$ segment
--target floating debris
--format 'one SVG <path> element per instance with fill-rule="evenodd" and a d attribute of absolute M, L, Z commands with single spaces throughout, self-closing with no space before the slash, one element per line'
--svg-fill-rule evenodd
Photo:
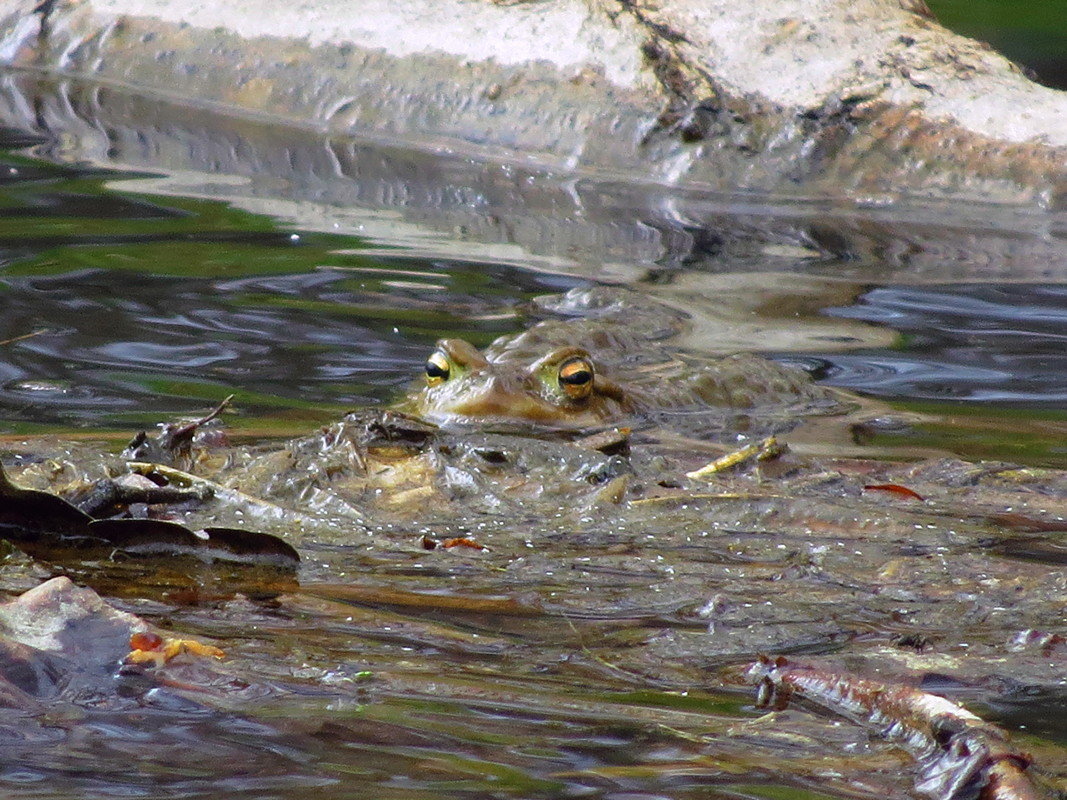
<path fill-rule="evenodd" d="M 161 425 L 159 434 L 151 438 L 146 431 L 138 432 L 122 453 L 123 457 L 132 460 L 147 460 L 168 462 L 173 459 L 189 457 L 194 437 L 200 428 L 218 417 L 228 407 L 234 396 L 230 394 L 205 416 L 193 421 L 182 423 L 165 423 Z"/>
<path fill-rule="evenodd" d="M 788 452 L 788 445 L 779 442 L 775 436 L 771 436 L 759 442 L 748 445 L 725 455 L 696 470 L 686 473 L 686 477 L 696 480 L 703 480 L 711 476 L 734 468 L 742 464 L 752 461 L 760 462 L 775 459 Z"/>
<path fill-rule="evenodd" d="M 875 727 L 888 739 L 900 741 L 916 753 L 921 768 L 916 780 L 916 790 L 940 800 L 963 800 L 968 797 L 983 800 L 1035 800 L 1042 796 L 1025 773 L 1031 762 L 1030 756 L 1013 748 L 1005 732 L 949 700 L 904 684 L 880 682 L 811 665 L 793 663 L 781 656 L 775 660 L 762 656 L 745 675 L 758 686 L 757 704 L 784 710 L 794 693 L 858 722 Z"/>
<path fill-rule="evenodd" d="M 864 491 L 882 491 L 917 500 L 921 502 L 925 502 L 925 498 L 917 492 L 903 485 L 889 483 L 887 484 L 868 484 L 863 486 Z"/>
<path fill-rule="evenodd" d="M 224 651 L 219 648 L 190 639 L 172 638 L 165 638 L 153 632 L 147 631 L 132 634 L 130 638 L 130 651 L 123 661 L 128 664 L 151 665 L 160 667 L 182 654 L 220 659 L 225 656 Z"/>
<path fill-rule="evenodd" d="M 0 464 L 0 538 L 6 538 L 33 556 L 54 556 L 65 550 L 84 554 L 99 550 L 119 551 L 138 556 L 192 556 L 203 561 L 221 561 L 295 568 L 300 559 L 296 550 L 281 538 L 260 532 L 221 527 L 210 527 L 198 532 L 176 522 L 151 519 L 96 519 L 56 495 L 41 491 L 20 488 L 11 482 Z"/>

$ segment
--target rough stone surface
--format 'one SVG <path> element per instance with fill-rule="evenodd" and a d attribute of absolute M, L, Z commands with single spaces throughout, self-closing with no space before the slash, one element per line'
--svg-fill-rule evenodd
<path fill-rule="evenodd" d="M 132 633 L 147 630 L 147 625 L 136 617 L 109 606 L 92 589 L 77 587 L 66 577 L 57 577 L 43 583 L 9 602 L 0 605 L 0 633 L 32 648 L 61 654 L 84 664 L 112 666 L 129 650 L 129 638 Z"/>
<path fill-rule="evenodd" d="M 753 5 L 714 0 L 561 0 L 502 2 L 486 0 L 367 0 L 354 15 L 349 4 L 331 0 L 309 3 L 134 0 L 91 0 L 37 4 L 23 0 L 0 0 L 0 61 L 14 67 L 120 85 L 148 94 L 332 133 L 396 139 L 406 144 L 521 160 L 554 170 L 575 170 L 703 188 L 842 197 L 853 201 L 887 203 L 904 196 L 1061 206 L 1067 184 L 1067 101 L 1064 94 L 1032 84 L 1014 65 L 982 45 L 947 32 L 928 17 L 891 0 L 777 0 Z"/>
<path fill-rule="evenodd" d="M 974 133 L 1014 142 L 1040 138 L 1053 145 L 1067 145 L 1067 100 L 1061 92 L 1034 85 L 1021 71 L 986 45 L 949 33 L 932 20 L 881 0 L 789 0 L 745 5 L 743 12 L 726 0 L 679 2 L 658 0 L 644 18 L 650 23 L 668 25 L 685 37 L 676 47 L 685 62 L 704 65 L 721 85 L 734 93 L 756 93 L 781 106 L 817 110 L 836 98 L 843 103 L 864 103 L 877 99 L 901 107 L 920 108 L 927 117 L 952 122 Z M 1009 111 L 1004 102 L 1016 104 Z"/>

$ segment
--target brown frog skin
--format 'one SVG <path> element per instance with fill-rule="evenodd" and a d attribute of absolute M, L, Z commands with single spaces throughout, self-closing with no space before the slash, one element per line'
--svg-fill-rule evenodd
<path fill-rule="evenodd" d="M 687 316 L 642 294 L 613 287 L 592 287 L 541 298 L 531 313 L 544 318 L 519 335 L 499 337 L 482 352 L 461 339 L 442 339 L 428 361 L 422 381 L 397 408 L 445 427 L 574 431 L 621 424 L 630 427 L 669 429 L 672 433 L 698 438 L 771 435 L 791 430 L 807 416 L 843 413 L 848 408 L 832 390 L 814 384 L 808 374 L 752 353 L 716 354 L 682 352 L 671 346 L 671 340 L 686 329 Z"/>
<path fill-rule="evenodd" d="M 631 401 L 618 384 L 598 372 L 588 351 L 576 346 L 555 347 L 534 360 L 491 359 L 463 339 L 441 339 L 427 361 L 424 383 L 404 405 L 403 409 L 436 423 L 450 425 L 467 423 L 517 425 L 554 429 L 577 429 L 592 428 L 622 419 L 633 410 Z"/>

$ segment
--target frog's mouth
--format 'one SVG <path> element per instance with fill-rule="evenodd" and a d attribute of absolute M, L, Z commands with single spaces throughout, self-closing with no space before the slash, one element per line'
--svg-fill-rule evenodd
<path fill-rule="evenodd" d="M 539 396 L 522 376 L 469 375 L 465 384 L 454 399 L 440 393 L 444 387 L 437 387 L 433 407 L 419 412 L 422 417 L 447 430 L 462 432 L 473 431 L 522 435 L 540 438 L 571 438 L 618 426 L 623 415 L 605 414 L 599 406 L 587 407 L 561 405 L 555 400 Z"/>
<path fill-rule="evenodd" d="M 578 406 L 569 407 L 538 395 L 536 386 L 518 376 L 470 375 L 462 388 L 462 396 L 450 398 L 441 386 L 435 399 L 436 408 L 424 414 L 430 420 L 444 425 L 482 428 L 504 426 L 542 430 L 575 430 L 602 426 L 603 420 L 592 410 Z"/>

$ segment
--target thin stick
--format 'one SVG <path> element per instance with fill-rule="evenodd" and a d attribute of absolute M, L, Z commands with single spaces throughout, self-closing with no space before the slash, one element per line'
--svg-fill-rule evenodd
<path fill-rule="evenodd" d="M 3 340 L 0 340 L 0 346 L 7 345 L 43 334 L 51 332 L 51 329 L 45 328 L 18 336 Z"/>
<path fill-rule="evenodd" d="M 199 427 L 209 422 L 218 417 L 229 404 L 235 395 L 231 394 L 223 400 L 208 414 L 195 421 L 177 427 L 167 432 L 170 438 L 171 446 L 175 446 L 179 443 L 185 440 L 191 439 Z"/>

